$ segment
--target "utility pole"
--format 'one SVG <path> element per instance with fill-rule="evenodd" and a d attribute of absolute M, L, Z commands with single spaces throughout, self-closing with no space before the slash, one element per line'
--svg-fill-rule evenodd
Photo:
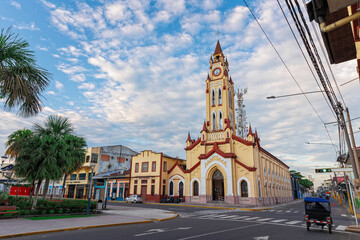
<path fill-rule="evenodd" d="M 347 107 L 346 110 L 348 121 L 350 134 L 352 143 L 352 146 L 354 157 L 355 162 L 354 160 L 355 165 L 353 165 L 354 172 L 357 171 L 357 174 L 359 176 L 354 178 L 357 179 L 358 179 L 360 174 L 359 159 L 357 153 L 356 145 L 353 133 L 351 121 L 349 111 Z M 350 149 L 349 150 L 350 152 Z"/>

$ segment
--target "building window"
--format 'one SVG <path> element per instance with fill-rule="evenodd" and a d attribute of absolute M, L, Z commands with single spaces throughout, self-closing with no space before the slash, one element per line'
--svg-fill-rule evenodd
<path fill-rule="evenodd" d="M 154 196 L 155 192 L 155 185 L 151 185 L 151 196 Z"/>
<path fill-rule="evenodd" d="M 155 172 L 156 170 L 156 162 L 154 162 L 156 161 L 152 162 L 152 172 Z"/>
<path fill-rule="evenodd" d="M 93 173 L 89 173 L 88 176 L 88 180 L 90 181 L 92 176 L 96 175 L 95 174 L 94 171 Z"/>
<path fill-rule="evenodd" d="M 79 180 L 85 180 L 86 178 L 86 173 L 83 173 L 79 174 Z"/>
<path fill-rule="evenodd" d="M 155 183 L 155 179 L 153 179 L 152 178 L 151 183 Z"/>
<path fill-rule="evenodd" d="M 221 111 L 219 113 L 219 128 L 222 129 L 223 129 L 223 115 Z"/>
<path fill-rule="evenodd" d="M 193 196 L 199 196 L 199 185 L 197 181 L 194 181 L 193 186 Z"/>
<path fill-rule="evenodd" d="M 164 193 L 161 195 L 165 196 L 166 189 L 166 185 L 163 185 L 163 189 L 162 193 Z"/>
<path fill-rule="evenodd" d="M 139 172 L 139 163 L 136 163 L 135 166 L 135 172 Z"/>
<path fill-rule="evenodd" d="M 167 170 L 167 162 L 164 162 L 163 165 L 163 171 L 166 172 Z"/>
<path fill-rule="evenodd" d="M 96 153 L 92 153 L 91 156 L 91 163 L 97 163 L 98 161 L 98 154 Z"/>
<path fill-rule="evenodd" d="M 142 172 L 148 172 L 148 162 L 144 162 L 143 164 L 142 162 Z"/>
<path fill-rule="evenodd" d="M 134 180 L 134 183 L 137 184 L 138 182 L 138 180 Z"/>
<path fill-rule="evenodd" d="M 147 180 L 141 180 L 142 185 L 143 184 L 147 184 Z"/>
<path fill-rule="evenodd" d="M 166 180 L 163 180 L 163 184 L 166 184 Z"/>
<path fill-rule="evenodd" d="M 137 194 L 137 185 L 134 185 L 134 194 Z"/>
<path fill-rule="evenodd" d="M 233 114 L 231 113 L 229 113 L 230 126 L 233 127 L 234 127 L 233 124 Z"/>
<path fill-rule="evenodd" d="M 216 90 L 212 89 L 211 100 L 212 106 L 215 106 L 215 91 Z"/>
<path fill-rule="evenodd" d="M 231 109 L 233 105 L 232 100 L 232 92 L 229 88 L 229 105 Z"/>
<path fill-rule="evenodd" d="M 70 180 L 76 180 L 77 178 L 77 174 L 72 174 L 70 178 Z"/>
<path fill-rule="evenodd" d="M 242 180 L 241 183 L 241 197 L 248 197 L 248 186 L 246 181 L 244 180 Z"/>
<path fill-rule="evenodd" d="M 172 196 L 173 196 L 173 189 L 174 185 L 172 181 L 170 183 L 169 195 Z"/>
<path fill-rule="evenodd" d="M 90 155 L 86 156 L 86 162 L 87 164 L 90 160 L 90 156 L 88 156 Z"/>
<path fill-rule="evenodd" d="M 215 111 L 212 115 L 212 130 L 215 131 L 216 129 L 216 116 Z"/>
<path fill-rule="evenodd" d="M 222 92 L 220 87 L 218 90 L 218 104 L 221 105 L 222 103 Z"/>

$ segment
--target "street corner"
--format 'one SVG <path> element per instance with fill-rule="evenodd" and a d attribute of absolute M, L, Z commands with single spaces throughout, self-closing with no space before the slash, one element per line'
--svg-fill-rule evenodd
<path fill-rule="evenodd" d="M 348 226 L 345 230 L 345 231 L 357 233 L 360 233 L 360 226 L 352 225 Z"/>

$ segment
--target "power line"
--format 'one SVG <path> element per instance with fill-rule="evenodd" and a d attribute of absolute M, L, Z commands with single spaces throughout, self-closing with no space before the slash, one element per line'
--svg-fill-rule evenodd
<path fill-rule="evenodd" d="M 330 105 L 329 101 L 328 100 L 325 96 L 324 91 L 323 92 L 318 81 L 308 61 L 308 60 L 305 55 L 300 45 L 299 41 L 298 41 L 292 28 L 282 7 L 279 1 L 280 0 L 277 0 L 277 2 L 280 8 L 287 23 L 297 44 L 307 64 L 307 65 L 311 72 L 318 86 L 322 93 L 322 95 L 324 98 L 327 104 L 334 116 L 336 118 L 335 112 L 334 111 Z"/>
<path fill-rule="evenodd" d="M 302 93 L 304 93 L 304 92 L 292 73 L 279 53 L 266 33 L 259 22 L 249 6 L 246 1 L 247 0 L 243 0 L 245 4 L 249 10 L 251 14 L 257 23 L 267 39 L 276 53 L 283 64 Z M 333 143 L 329 132 L 325 124 L 325 123 L 320 116 L 311 102 L 305 94 L 304 95 L 310 105 L 315 112 L 322 123 L 329 137 L 331 142 Z M 334 147 L 335 151 L 337 150 Z"/>

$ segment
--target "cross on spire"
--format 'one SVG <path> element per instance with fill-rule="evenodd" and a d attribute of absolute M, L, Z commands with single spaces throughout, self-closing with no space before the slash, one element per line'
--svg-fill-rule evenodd
<path fill-rule="evenodd" d="M 219 41 L 219 34 L 220 36 L 219 28 L 218 27 L 216 34 Z"/>

